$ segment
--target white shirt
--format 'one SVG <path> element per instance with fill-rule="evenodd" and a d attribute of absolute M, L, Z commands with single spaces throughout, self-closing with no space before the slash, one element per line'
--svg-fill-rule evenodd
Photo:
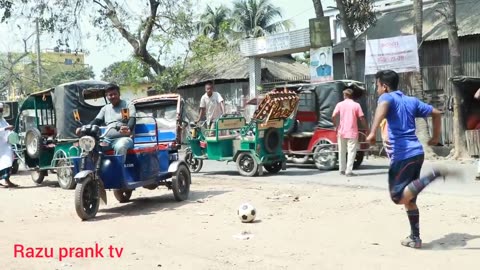
<path fill-rule="evenodd" d="M 11 124 L 8 124 L 6 120 L 2 117 L 0 119 L 0 170 L 11 167 L 13 163 L 13 152 L 11 146 L 8 142 L 8 135 L 12 132 L 9 130 L 5 130 L 5 127 L 9 126 Z"/>
<path fill-rule="evenodd" d="M 221 102 L 224 101 L 224 100 L 218 92 L 213 92 L 211 96 L 209 97 L 206 92 L 201 98 L 200 103 L 200 108 L 206 108 L 206 120 L 209 125 L 212 121 L 213 121 L 217 120 L 222 114 L 221 106 Z"/>

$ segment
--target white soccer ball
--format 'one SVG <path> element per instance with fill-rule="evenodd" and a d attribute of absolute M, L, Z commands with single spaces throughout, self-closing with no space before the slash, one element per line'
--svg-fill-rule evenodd
<path fill-rule="evenodd" d="M 243 203 L 238 209 L 237 214 L 241 221 L 245 223 L 253 222 L 256 216 L 256 210 L 254 206 L 248 203 Z"/>

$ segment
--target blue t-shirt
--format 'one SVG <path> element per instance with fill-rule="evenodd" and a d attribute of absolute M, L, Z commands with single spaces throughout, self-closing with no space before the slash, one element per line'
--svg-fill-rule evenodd
<path fill-rule="evenodd" d="M 388 102 L 389 106 L 386 118 L 388 125 L 388 143 L 390 147 L 387 151 L 391 159 L 391 162 L 395 162 L 407 159 L 414 156 L 424 154 L 423 148 L 415 133 L 416 126 L 415 123 L 415 118 L 420 117 L 427 117 L 432 113 L 433 107 L 425 103 L 414 97 L 404 95 L 401 91 L 398 90 L 393 92 L 383 94 L 378 98 L 378 103 L 384 102 Z"/>

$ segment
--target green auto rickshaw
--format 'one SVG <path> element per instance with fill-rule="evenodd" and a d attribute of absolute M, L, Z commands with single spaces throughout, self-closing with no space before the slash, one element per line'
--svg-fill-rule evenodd
<path fill-rule="evenodd" d="M 297 108 L 299 99 L 296 93 L 285 89 L 270 91 L 261 102 L 248 123 L 245 117 L 237 114 L 230 114 L 224 115 L 215 121 L 212 129 L 204 129 L 201 125 L 191 124 L 191 132 L 188 137 L 189 146 L 186 150 L 185 159 L 192 172 L 199 172 L 203 165 L 203 160 L 211 160 L 231 162 L 235 162 L 239 173 L 244 176 L 263 175 L 263 169 L 274 175 L 286 167 L 286 158 L 282 149 L 284 137 L 284 122 L 292 113 Z"/>
<path fill-rule="evenodd" d="M 19 113 L 14 126 L 20 142 L 14 146 L 16 154 L 23 162 L 26 168 L 31 171 L 31 178 L 36 184 L 41 184 L 49 172 L 56 173 L 58 182 L 62 189 L 72 189 L 76 187 L 74 183 L 71 158 L 81 154 L 78 144 L 79 139 L 75 133 L 76 128 L 82 126 L 74 118 L 72 111 L 78 110 L 82 120 L 87 123 L 94 119 L 100 110 L 107 102 L 104 89 L 108 82 L 88 80 L 82 80 L 64 84 L 28 95 L 19 108 Z"/>

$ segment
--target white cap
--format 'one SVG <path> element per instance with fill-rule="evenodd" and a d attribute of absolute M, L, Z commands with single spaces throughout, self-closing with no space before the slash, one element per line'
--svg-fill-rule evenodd
<path fill-rule="evenodd" d="M 0 108 L 1 108 L 5 107 L 2 105 L 4 104 L 0 102 Z"/>

